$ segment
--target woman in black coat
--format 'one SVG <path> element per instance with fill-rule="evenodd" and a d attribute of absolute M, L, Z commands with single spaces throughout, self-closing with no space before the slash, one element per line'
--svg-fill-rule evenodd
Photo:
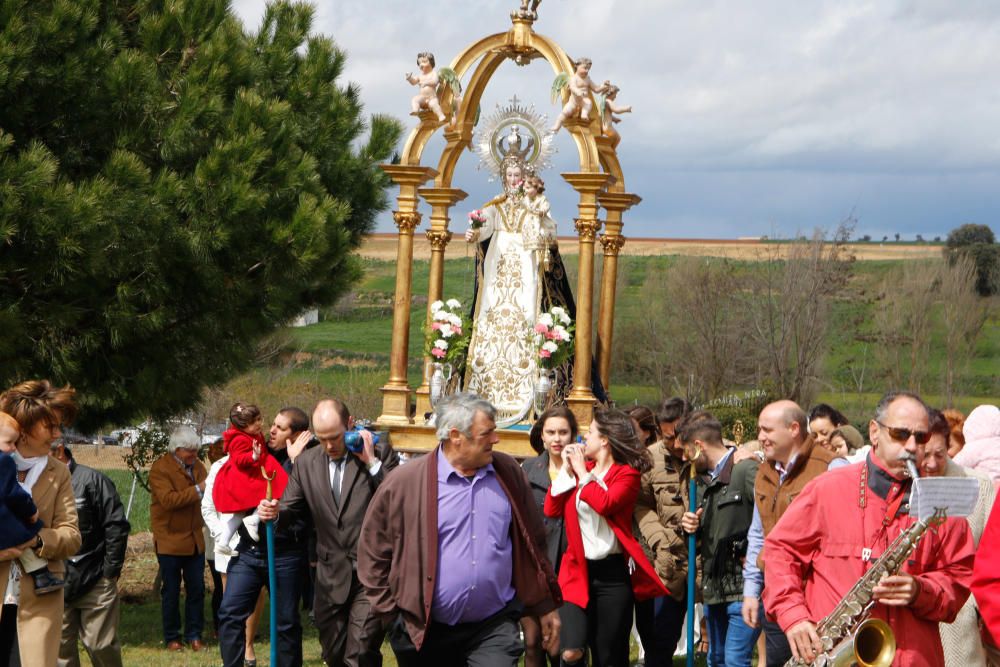
<path fill-rule="evenodd" d="M 545 411 L 534 424 L 530 433 L 530 444 L 539 456 L 525 460 L 522 465 L 531 487 L 537 504 L 541 513 L 549 486 L 563 465 L 562 452 L 565 446 L 575 441 L 578 434 L 578 425 L 572 412 L 564 406 L 556 406 Z M 540 626 L 537 617 L 525 616 L 521 620 L 525 643 L 525 667 L 544 667 L 546 662 L 541 640 Z M 562 519 L 544 517 L 547 540 L 547 556 L 557 574 L 562 557 L 567 547 L 567 541 Z M 552 665 L 559 665 L 558 654 L 548 657 Z"/>

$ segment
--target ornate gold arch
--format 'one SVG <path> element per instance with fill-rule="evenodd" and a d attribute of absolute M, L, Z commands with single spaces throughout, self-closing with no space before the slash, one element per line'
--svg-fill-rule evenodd
<path fill-rule="evenodd" d="M 442 297 L 445 249 L 452 236 L 448 229 L 450 207 L 465 198 L 467 193 L 453 187 L 453 174 L 464 151 L 471 145 L 477 113 L 484 92 L 499 66 L 507 59 L 522 64 L 539 57 L 546 59 L 555 74 L 573 72 L 572 60 L 557 42 L 533 31 L 533 20 L 513 13 L 510 30 L 490 35 L 473 43 L 452 60 L 450 67 L 461 81 L 473 69 L 464 93 L 452 119 L 441 122 L 430 112 L 421 112 L 419 125 L 409 134 L 398 164 L 383 166 L 400 188 L 395 215 L 400 234 L 397 255 L 397 276 L 389 382 L 383 387 L 383 410 L 379 420 L 383 424 L 411 424 L 409 394 L 406 376 L 411 291 L 413 232 L 420 221 L 419 198 L 423 198 L 432 208 L 430 227 L 426 233 L 431 245 L 428 305 Z M 561 174 L 579 194 L 578 213 L 575 224 L 578 233 L 580 259 L 577 298 L 577 330 L 574 386 L 567 400 L 582 424 L 590 423 L 594 401 L 591 385 L 591 362 L 595 348 L 592 341 L 594 244 L 603 222 L 597 217 L 601 206 L 607 210 L 607 230 L 600 238 L 604 253 L 597 349 L 599 371 L 605 387 L 609 387 L 610 349 L 613 326 L 618 254 L 625 240 L 621 233 L 623 212 L 641 200 L 635 195 L 626 193 L 624 175 L 611 139 L 602 136 L 602 123 L 595 106 L 590 120 L 570 119 L 563 124 L 576 145 L 580 171 Z M 446 142 L 435 169 L 422 166 L 422 157 L 430 138 L 441 128 Z M 417 391 L 417 417 L 429 409 L 427 381 Z M 446 87 L 440 99 L 442 109 L 451 110 L 455 101 L 452 90 Z M 433 178 L 433 187 L 420 187 Z M 563 90 L 563 103 L 568 99 L 568 90 Z"/>

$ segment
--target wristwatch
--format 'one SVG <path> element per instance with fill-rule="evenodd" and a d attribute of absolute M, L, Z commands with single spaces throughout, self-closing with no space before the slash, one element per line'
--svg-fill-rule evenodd
<path fill-rule="evenodd" d="M 41 549 L 43 546 L 43 542 L 42 538 L 40 534 L 39 534 L 37 535 L 36 536 L 36 540 L 33 549 Z"/>

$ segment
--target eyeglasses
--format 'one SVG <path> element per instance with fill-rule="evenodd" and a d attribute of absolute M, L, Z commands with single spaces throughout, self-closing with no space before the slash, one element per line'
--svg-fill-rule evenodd
<path fill-rule="evenodd" d="M 931 436 L 931 432 L 921 431 L 915 431 L 904 428 L 891 427 L 883 423 L 876 420 L 876 423 L 885 428 L 891 438 L 897 442 L 906 443 L 912 436 L 917 444 L 926 444 L 929 440 Z"/>

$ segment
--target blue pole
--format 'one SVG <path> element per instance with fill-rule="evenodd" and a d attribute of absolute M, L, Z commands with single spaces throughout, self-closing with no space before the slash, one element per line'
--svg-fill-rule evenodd
<path fill-rule="evenodd" d="M 278 656 L 277 641 L 278 637 L 277 624 L 277 585 L 275 562 L 274 522 L 266 522 L 266 533 L 268 557 L 268 561 L 270 629 L 270 665 L 274 667 L 278 665 Z"/>
<path fill-rule="evenodd" d="M 686 663 L 687 667 L 694 667 L 694 630 L 696 622 L 695 613 L 696 552 L 696 535 L 692 532 L 688 537 L 688 561 L 687 584 L 687 650 Z M 693 460 L 690 464 L 689 497 L 689 512 L 696 512 L 696 491 L 695 468 Z"/>
<path fill-rule="evenodd" d="M 275 561 L 275 552 L 274 521 L 267 521 L 266 526 L 266 543 L 268 558 L 269 617 L 270 643 L 270 666 L 275 667 L 278 663 L 277 634 L 277 583 Z M 260 468 L 263 478 L 267 481 L 266 492 L 266 500 L 273 501 L 272 481 L 276 473 L 268 474 L 263 464 Z"/>

